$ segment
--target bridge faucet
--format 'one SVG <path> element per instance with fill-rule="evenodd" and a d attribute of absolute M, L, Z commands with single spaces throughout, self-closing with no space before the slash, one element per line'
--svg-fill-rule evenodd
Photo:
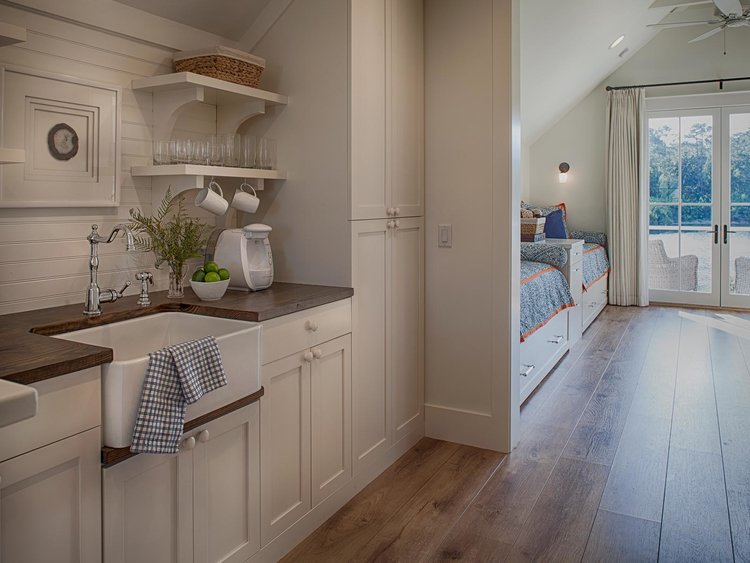
<path fill-rule="evenodd" d="M 120 291 L 113 289 L 100 289 L 97 279 L 99 262 L 98 253 L 98 243 L 111 243 L 117 236 L 118 232 L 123 232 L 126 238 L 126 251 L 135 251 L 135 240 L 131 230 L 125 223 L 116 225 L 106 238 L 98 233 L 98 225 L 92 225 L 92 232 L 86 237 L 90 244 L 90 257 L 89 261 L 90 277 L 90 282 L 86 295 L 84 314 L 90 316 L 97 316 L 101 314 L 101 303 L 113 302 L 122 297 L 124 292 L 131 283 L 128 279 Z"/>

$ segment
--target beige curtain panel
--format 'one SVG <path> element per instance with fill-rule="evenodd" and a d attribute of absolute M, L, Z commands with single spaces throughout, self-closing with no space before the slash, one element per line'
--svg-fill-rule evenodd
<path fill-rule="evenodd" d="M 612 271 L 609 277 L 609 304 L 627 306 L 633 305 L 644 306 L 648 304 L 647 267 L 645 248 L 645 227 L 641 223 L 640 193 L 642 162 L 643 157 L 641 140 L 645 107 L 645 93 L 643 89 L 609 90 L 607 108 L 606 193 L 609 254 Z"/>

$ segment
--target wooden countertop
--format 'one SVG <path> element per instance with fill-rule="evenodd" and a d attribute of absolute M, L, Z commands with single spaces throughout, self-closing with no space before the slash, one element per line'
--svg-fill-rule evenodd
<path fill-rule="evenodd" d="M 282 283 L 274 283 L 269 289 L 253 293 L 228 291 L 219 302 L 201 302 L 188 286 L 185 290 L 185 298 L 178 300 L 166 298 L 166 291 L 151 294 L 152 306 L 140 307 L 136 304 L 138 297 L 137 292 L 113 303 L 102 304 L 102 315 L 94 318 L 86 318 L 82 313 L 83 303 L 0 316 L 0 378 L 24 384 L 28 384 L 110 362 L 113 357 L 111 349 L 88 345 L 49 337 L 52 335 L 156 313 L 172 311 L 259 322 L 348 298 L 354 294 L 351 288 Z"/>

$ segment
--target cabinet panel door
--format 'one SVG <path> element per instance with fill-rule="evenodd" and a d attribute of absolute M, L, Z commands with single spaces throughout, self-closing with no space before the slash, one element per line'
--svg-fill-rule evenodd
<path fill-rule="evenodd" d="M 101 512 L 100 431 L 98 427 L 0 463 L 0 559 L 4 562 L 93 562 L 101 560 Z"/>
<path fill-rule="evenodd" d="M 392 243 L 392 286 L 390 307 L 391 387 L 393 438 L 394 442 L 423 426 L 424 385 L 423 364 L 424 360 L 423 325 L 424 282 L 423 277 L 424 251 L 423 246 L 424 236 L 423 232 L 424 220 L 420 218 L 399 219 L 399 227 L 393 230 Z"/>
<path fill-rule="evenodd" d="M 350 4 L 351 30 L 351 75 L 350 96 L 351 156 L 351 219 L 368 219 L 385 217 L 387 204 L 386 169 L 386 50 L 385 46 L 386 28 L 386 0 L 352 0 Z"/>
<path fill-rule="evenodd" d="M 352 378 L 354 471 L 385 453 L 389 446 L 391 437 L 389 403 L 388 399 L 390 391 L 388 364 L 389 350 L 386 345 L 387 324 L 386 307 L 389 298 L 390 270 L 390 231 L 385 220 L 352 222 L 352 261 L 353 267 L 352 278 L 354 290 L 353 305 L 353 369 Z"/>
<path fill-rule="evenodd" d="M 391 188 L 390 206 L 399 209 L 399 216 L 422 216 L 424 207 L 424 173 L 423 138 L 424 134 L 423 107 L 423 63 L 422 0 L 392 0 L 390 14 L 390 86 L 388 116 L 390 145 L 388 150 Z"/>
<path fill-rule="evenodd" d="M 313 507 L 351 480 L 351 337 L 347 335 L 313 348 L 313 353 L 320 356 L 313 361 L 311 367 L 311 377 L 312 495 Z"/>
<path fill-rule="evenodd" d="M 266 544 L 311 509 L 310 449 L 310 364 L 304 360 L 301 352 L 262 366 L 262 376 L 265 393 L 261 400 L 261 535 L 262 546 Z"/>
<path fill-rule="evenodd" d="M 107 563 L 120 563 L 146 561 L 155 561 L 187 563 L 193 561 L 193 450 L 183 450 L 173 455 L 139 455 L 103 470 L 103 524 L 104 558 Z"/>
<path fill-rule="evenodd" d="M 224 416 L 191 433 L 197 438 L 198 444 L 194 451 L 194 486 L 195 562 L 244 562 L 259 549 L 260 506 L 259 459 L 260 438 L 259 433 L 259 404 L 255 403 Z"/>

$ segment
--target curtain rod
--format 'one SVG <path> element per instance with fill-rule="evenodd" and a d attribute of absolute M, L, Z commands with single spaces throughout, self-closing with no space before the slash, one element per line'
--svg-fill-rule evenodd
<path fill-rule="evenodd" d="M 719 88 L 723 90 L 723 86 L 724 82 L 745 81 L 750 80 L 750 77 L 735 77 L 737 78 L 714 79 L 677 82 L 661 83 L 647 84 L 624 86 L 606 86 L 606 91 L 627 89 L 634 88 L 648 88 L 687 85 L 719 83 Z"/>

